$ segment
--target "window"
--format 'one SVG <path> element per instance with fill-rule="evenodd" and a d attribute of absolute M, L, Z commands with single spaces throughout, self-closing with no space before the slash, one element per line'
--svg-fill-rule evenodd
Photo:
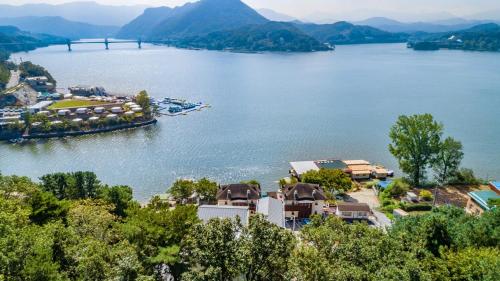
<path fill-rule="evenodd" d="M 342 212 L 342 216 L 351 217 L 352 216 L 352 212 Z"/>
<path fill-rule="evenodd" d="M 358 216 L 363 217 L 367 216 L 367 213 L 365 212 L 358 212 Z"/>

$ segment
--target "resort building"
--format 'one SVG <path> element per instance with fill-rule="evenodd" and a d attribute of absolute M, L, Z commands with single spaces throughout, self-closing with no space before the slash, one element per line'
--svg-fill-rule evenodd
<path fill-rule="evenodd" d="M 364 160 L 318 160 L 314 161 L 305 161 L 291 162 L 290 164 L 292 168 L 289 173 L 299 179 L 300 179 L 302 175 L 309 171 L 318 171 L 321 169 L 339 169 L 350 175 L 354 180 L 367 180 L 371 178 L 384 179 L 393 175 L 393 172 L 379 165 L 373 165 L 369 162 Z"/>
<path fill-rule="evenodd" d="M 486 211 L 488 211 L 495 207 L 490 204 L 490 200 L 500 200 L 500 182 L 490 182 L 489 184 L 490 190 L 473 191 L 468 193 L 469 197 L 466 207 L 466 212 L 470 214 L 479 215 Z"/>
<path fill-rule="evenodd" d="M 323 214 L 326 202 L 326 197 L 321 187 L 317 184 L 299 183 L 291 185 L 285 185 L 276 195 L 278 200 L 282 200 L 284 205 L 285 215 L 286 218 L 308 218 L 312 215 L 317 214 Z"/>
<path fill-rule="evenodd" d="M 31 86 L 35 91 L 40 92 L 51 92 L 55 90 L 55 86 L 53 83 L 49 82 L 49 79 L 45 76 L 40 76 L 36 77 L 29 77 L 24 80 L 24 81 Z"/>
<path fill-rule="evenodd" d="M 371 210 L 368 204 L 364 203 L 354 203 L 347 202 L 343 203 L 339 203 L 336 208 L 335 215 L 343 219 L 350 220 L 368 220 L 370 213 L 371 215 Z"/>
<path fill-rule="evenodd" d="M 212 219 L 225 219 L 227 218 L 236 220 L 237 218 L 241 221 L 243 225 L 248 225 L 250 213 L 249 206 L 230 206 L 208 205 L 203 205 L 198 207 L 197 213 L 199 218 L 205 223 Z"/>
<path fill-rule="evenodd" d="M 94 86 L 95 87 L 89 86 L 73 86 L 75 87 L 70 87 L 69 90 L 72 95 L 79 96 L 87 96 L 85 97 L 94 96 L 107 96 L 107 94 L 106 90 L 102 87 L 98 87 Z"/>
<path fill-rule="evenodd" d="M 261 191 L 259 185 L 249 184 L 230 184 L 220 186 L 216 198 L 217 202 L 219 206 L 245 206 L 249 207 L 251 214 L 255 213 L 258 200 L 261 198 Z"/>

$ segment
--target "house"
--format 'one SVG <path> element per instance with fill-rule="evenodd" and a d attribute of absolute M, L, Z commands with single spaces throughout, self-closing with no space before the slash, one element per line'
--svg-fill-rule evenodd
<path fill-rule="evenodd" d="M 490 182 L 489 184 L 490 190 L 473 191 L 468 193 L 469 197 L 468 201 L 466 205 L 466 212 L 470 214 L 479 215 L 486 211 L 496 208 L 489 203 L 490 200 L 496 200 L 500 199 L 500 182 Z"/>
<path fill-rule="evenodd" d="M 255 213 L 258 200 L 261 198 L 261 191 L 259 185 L 251 184 L 234 184 L 224 185 L 220 186 L 216 196 L 217 204 L 220 206 L 248 206 L 252 214 Z"/>
<path fill-rule="evenodd" d="M 344 160 L 346 161 L 342 161 L 346 164 L 347 168 L 345 172 L 350 173 L 353 179 L 363 180 L 370 179 L 372 172 L 374 168 L 368 161 L 362 160 Z"/>
<path fill-rule="evenodd" d="M 256 211 L 258 214 L 262 214 L 268 221 L 275 224 L 280 227 L 285 227 L 285 216 L 283 202 L 275 198 L 268 196 L 258 200 Z"/>
<path fill-rule="evenodd" d="M 197 213 L 199 218 L 205 223 L 212 219 L 223 219 L 227 218 L 236 220 L 238 217 L 244 226 L 248 225 L 250 213 L 249 206 L 230 206 L 208 205 L 203 205 L 198 207 Z"/>
<path fill-rule="evenodd" d="M 317 184 L 299 183 L 289 185 L 285 185 L 277 195 L 278 199 L 282 201 L 284 205 L 285 215 L 286 218 L 308 218 L 312 215 L 317 214 L 323 214 L 325 205 L 327 199 L 321 187 Z"/>
<path fill-rule="evenodd" d="M 343 202 L 345 203 L 340 203 L 337 205 L 335 215 L 343 219 L 352 220 L 366 220 L 368 219 L 370 214 L 371 214 L 371 210 L 368 204 L 364 203 L 357 203 Z"/>

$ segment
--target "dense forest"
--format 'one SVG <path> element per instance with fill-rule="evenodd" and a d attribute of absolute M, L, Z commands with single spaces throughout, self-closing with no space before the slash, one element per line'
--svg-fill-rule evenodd
<path fill-rule="evenodd" d="M 413 216 L 398 220 L 386 231 L 360 223 L 348 224 L 335 217 L 324 218 L 316 217 L 296 235 L 289 231 L 278 227 L 257 216 L 253 217 L 248 226 L 229 220 L 213 220 L 206 224 L 199 223 L 194 205 L 179 205 L 174 208 L 156 198 L 143 206 L 133 200 L 132 189 L 126 186 L 108 186 L 100 182 L 94 173 L 87 172 L 59 173 L 43 176 L 38 184 L 25 177 L 11 176 L 0 176 L 0 280 L 166 280 L 173 276 L 178 280 L 444 280 L 500 280 L 500 210 L 496 209 L 479 217 L 466 215 L 463 210 L 452 207 L 437 208 L 425 215 Z"/>

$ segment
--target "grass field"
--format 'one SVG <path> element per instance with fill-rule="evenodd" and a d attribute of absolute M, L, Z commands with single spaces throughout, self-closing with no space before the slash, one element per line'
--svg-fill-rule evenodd
<path fill-rule="evenodd" d="M 48 107 L 49 110 L 55 110 L 68 108 L 83 107 L 96 106 L 100 105 L 109 104 L 109 102 L 96 101 L 82 100 L 62 100 L 56 102 Z"/>

